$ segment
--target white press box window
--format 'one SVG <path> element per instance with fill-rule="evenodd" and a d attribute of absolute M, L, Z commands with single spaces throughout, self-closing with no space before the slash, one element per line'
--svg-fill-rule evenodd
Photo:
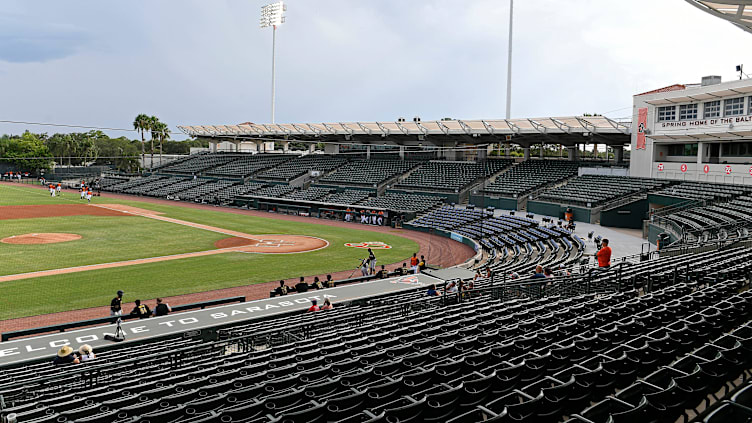
<path fill-rule="evenodd" d="M 676 106 L 664 106 L 658 108 L 658 121 L 672 121 L 676 120 Z"/>
<path fill-rule="evenodd" d="M 679 120 L 692 120 L 697 119 L 698 113 L 698 104 L 688 104 L 684 105 L 679 105 Z"/>
<path fill-rule="evenodd" d="M 736 116 L 744 114 L 744 100 L 743 96 L 738 98 L 728 99 L 724 101 L 724 116 L 728 117 L 729 116 Z"/>
<path fill-rule="evenodd" d="M 721 117 L 720 116 L 721 103 L 720 100 L 712 101 L 703 103 L 703 117 L 704 119 Z"/>

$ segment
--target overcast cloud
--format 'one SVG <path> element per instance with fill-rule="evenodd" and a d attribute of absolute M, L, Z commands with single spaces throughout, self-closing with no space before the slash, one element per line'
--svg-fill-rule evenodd
<path fill-rule="evenodd" d="M 174 128 L 177 124 L 228 124 L 270 121 L 271 29 L 258 29 L 261 1 L 132 0 L 127 2 L 4 0 L 0 6 L 0 119 L 129 128 L 136 113 L 154 114 Z M 505 115 L 508 0 L 467 0 L 399 1 L 289 0 L 286 23 L 277 32 L 277 122 L 318 122 L 390 120 L 420 116 L 423 120 L 443 118 L 499 118 Z M 585 0 L 527 0 L 515 2 L 512 117 L 562 116 L 598 112 L 616 118 L 631 116 L 631 95 L 675 83 L 699 82 L 701 76 L 715 74 L 726 80 L 736 78 L 734 66 L 744 62 L 752 72 L 752 36 L 679 0 L 637 0 L 623 1 Z M 56 133 L 57 129 L 0 123 L 0 133 L 19 133 L 26 129 Z"/>

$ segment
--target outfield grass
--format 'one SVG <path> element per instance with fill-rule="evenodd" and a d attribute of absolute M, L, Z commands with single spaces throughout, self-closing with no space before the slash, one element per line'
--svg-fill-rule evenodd
<path fill-rule="evenodd" d="M 366 251 L 343 246 L 349 242 L 380 241 L 391 245 L 392 249 L 375 251 L 380 263 L 386 264 L 405 260 L 419 248 L 416 242 L 393 234 L 386 227 L 382 233 L 314 224 L 315 218 L 309 223 L 295 222 L 215 211 L 108 198 L 104 197 L 92 199 L 98 203 L 118 203 L 163 212 L 165 216 L 252 234 L 294 234 L 316 236 L 330 241 L 329 247 L 317 251 L 282 255 L 230 253 L 20 280 L 0 283 L 0 320 L 19 317 L 106 305 L 118 289 L 126 291 L 128 300 L 170 296 L 245 285 L 306 275 L 322 274 L 355 268 Z M 214 240 L 227 237 L 221 234 L 140 217 L 79 216 L 74 218 L 49 218 L 0 221 L 1 237 L 17 234 L 7 228 L 27 222 L 23 232 L 70 232 L 84 235 L 84 239 L 67 243 L 43 245 L 13 246 L 22 248 L 11 252 L 0 247 L 0 275 L 50 268 L 40 258 L 36 247 L 45 247 L 45 252 L 64 259 L 64 267 L 80 265 L 91 257 L 108 257 L 110 261 L 170 254 L 175 252 L 211 249 Z M 71 204 L 67 196 L 52 198 L 42 190 L 0 185 L 0 205 L 45 204 Z M 79 229 L 79 218 L 91 223 L 91 233 L 85 234 Z M 86 252 L 78 253 L 76 243 L 89 239 L 92 243 L 86 245 Z M 76 194 L 73 203 L 79 202 Z"/>

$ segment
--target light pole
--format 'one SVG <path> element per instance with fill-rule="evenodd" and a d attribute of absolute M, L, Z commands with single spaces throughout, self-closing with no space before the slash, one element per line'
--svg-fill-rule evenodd
<path fill-rule="evenodd" d="M 508 48 L 508 66 L 507 75 L 506 110 L 506 119 L 510 119 L 511 111 L 511 83 L 512 61 L 512 48 L 513 44 L 512 40 L 513 32 L 513 0 L 510 0 L 509 19 L 509 25 Z"/>
<path fill-rule="evenodd" d="M 276 37 L 276 30 L 278 26 L 285 22 L 285 17 L 283 14 L 286 10 L 286 6 L 283 1 L 279 1 L 263 6 L 261 9 L 260 28 L 273 27 L 272 58 L 272 71 L 271 94 L 271 123 L 275 123 L 275 59 Z"/>

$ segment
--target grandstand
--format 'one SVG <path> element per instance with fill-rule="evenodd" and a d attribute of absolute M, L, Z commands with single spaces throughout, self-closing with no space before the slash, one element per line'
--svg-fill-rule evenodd
<path fill-rule="evenodd" d="M 308 155 L 304 156 L 300 156 L 282 163 L 265 171 L 259 173 L 256 177 L 261 180 L 289 182 L 289 181 L 313 171 L 328 172 L 337 168 L 345 164 L 348 160 L 342 157 L 315 155 Z"/>
<path fill-rule="evenodd" d="M 512 197 L 518 197 L 555 183 L 563 181 L 576 175 L 578 171 L 578 164 L 570 162 L 544 161 L 533 160 L 523 162 L 518 165 L 513 167 L 482 187 L 482 192 L 488 195 L 494 195 Z"/>
<path fill-rule="evenodd" d="M 393 177 L 401 175 L 422 164 L 421 162 L 413 161 L 405 161 L 385 159 L 376 159 L 374 160 L 355 160 L 340 167 L 332 173 L 319 179 L 318 183 L 345 186 L 359 186 L 372 187 L 380 185 Z"/>
<path fill-rule="evenodd" d="M 519 284 L 497 285 L 495 280 L 479 280 L 477 289 L 462 295 L 426 298 L 422 287 L 392 294 L 358 305 L 342 305 L 333 311 L 316 313 L 315 325 L 307 313 L 266 317 L 225 328 L 208 341 L 190 337 L 148 340 L 140 346 L 114 346 L 100 352 L 96 362 L 55 369 L 45 362 L 5 365 L 0 390 L 6 405 L 2 415 L 14 414 L 20 420 L 101 422 L 127 419 L 137 421 L 225 421 L 289 422 L 390 421 L 407 422 L 560 421 L 568 417 L 573 422 L 633 421 L 647 418 L 673 421 L 684 415 L 696 419 L 738 413 L 748 404 L 752 329 L 749 324 L 752 296 L 746 288 L 752 253 L 742 247 L 728 250 L 663 258 L 596 275 L 574 276 L 552 284 L 530 280 Z"/>
<path fill-rule="evenodd" d="M 639 193 L 645 193 L 659 189 L 671 183 L 669 181 L 644 178 L 634 178 L 618 176 L 598 175 L 582 175 L 570 180 L 564 185 L 542 192 L 537 199 L 568 204 L 592 207 L 603 205 L 611 201 Z"/>
<path fill-rule="evenodd" d="M 472 183 L 497 173 L 510 166 L 513 162 L 509 160 L 499 159 L 497 160 L 489 160 L 478 163 L 430 161 L 422 166 L 393 186 L 397 189 L 407 189 L 419 191 L 441 191 L 458 192 L 465 188 Z"/>

